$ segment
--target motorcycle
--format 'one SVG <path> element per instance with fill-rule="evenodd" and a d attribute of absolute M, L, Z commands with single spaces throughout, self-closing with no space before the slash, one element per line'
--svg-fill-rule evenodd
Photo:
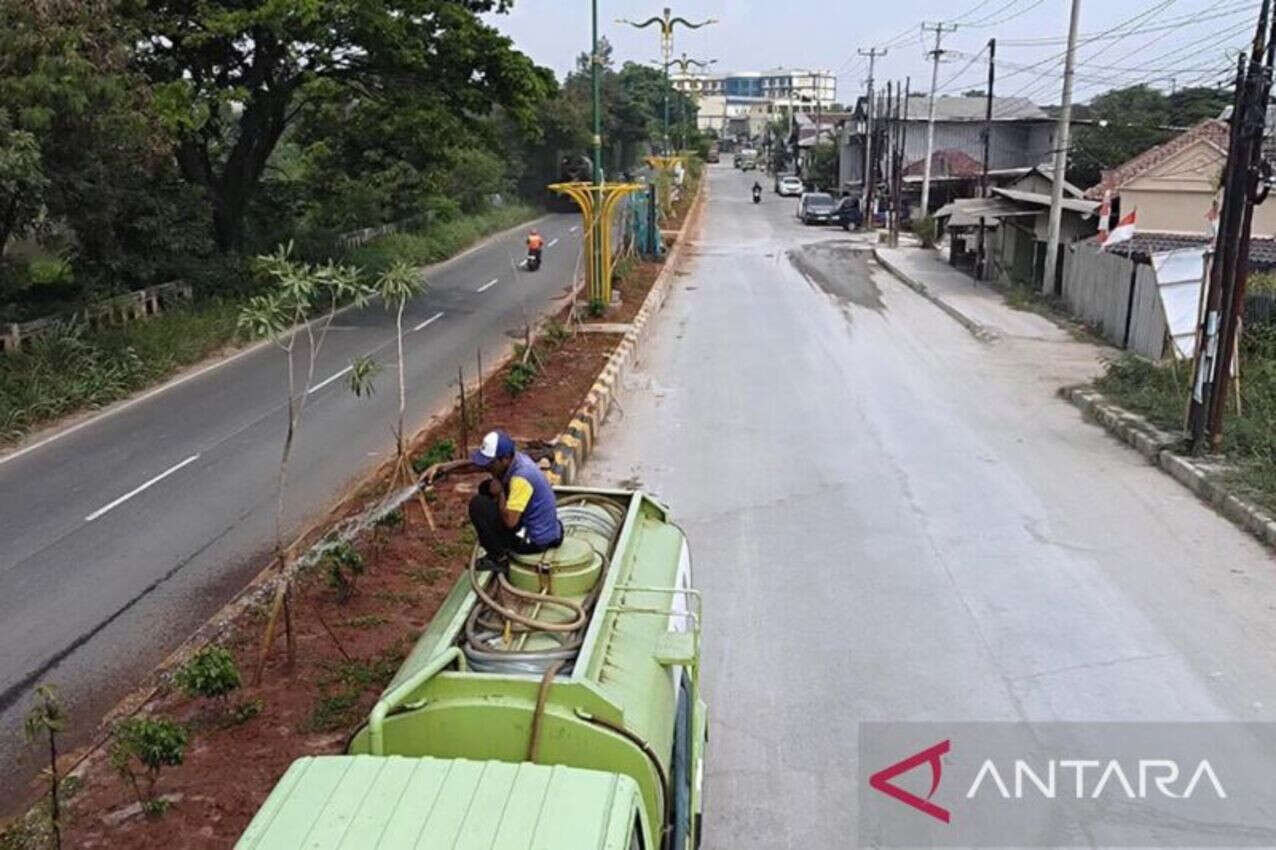
<path fill-rule="evenodd" d="M 760 203 L 762 192 L 760 187 L 755 186 L 752 190 L 752 197 L 753 203 L 757 204 Z"/>
<path fill-rule="evenodd" d="M 541 264 L 541 249 L 535 249 L 529 248 L 527 257 L 525 262 L 525 266 L 528 271 L 537 271 Z"/>

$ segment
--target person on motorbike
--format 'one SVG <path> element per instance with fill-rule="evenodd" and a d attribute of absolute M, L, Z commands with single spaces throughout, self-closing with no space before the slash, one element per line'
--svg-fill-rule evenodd
<path fill-rule="evenodd" d="M 526 240 L 529 254 L 529 257 L 534 258 L 534 263 L 539 267 L 543 246 L 543 240 L 536 228 L 532 228 Z"/>
<path fill-rule="evenodd" d="M 759 182 L 755 181 L 752 188 L 752 195 L 755 201 L 761 198 L 762 191 L 762 187 Z"/>

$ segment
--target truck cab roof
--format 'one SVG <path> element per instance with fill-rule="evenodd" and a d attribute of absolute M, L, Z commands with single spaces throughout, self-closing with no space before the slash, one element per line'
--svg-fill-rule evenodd
<path fill-rule="evenodd" d="M 292 764 L 237 843 L 236 850 L 356 850 L 445 847 L 464 850 L 629 850 L 635 831 L 641 829 L 640 796 L 637 784 L 628 776 L 571 767 L 458 759 L 357 756 L 303 757 Z"/>

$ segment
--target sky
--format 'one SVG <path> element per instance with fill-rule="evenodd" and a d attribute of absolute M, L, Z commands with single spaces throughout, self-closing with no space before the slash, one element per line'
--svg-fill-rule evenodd
<path fill-rule="evenodd" d="M 922 34 L 921 23 L 957 25 L 956 31 L 943 33 L 937 91 L 956 94 L 986 85 L 988 38 L 998 39 L 996 95 L 1028 97 L 1040 104 L 1059 103 L 1070 0 L 838 0 L 669 0 L 674 15 L 697 21 L 714 16 L 721 22 L 698 30 L 674 29 L 674 56 L 718 60 L 713 70 L 762 70 L 779 66 L 829 70 L 838 75 L 838 100 L 847 103 L 864 90 L 869 61 L 857 51 L 884 46 L 888 53 L 876 60 L 876 85 L 911 76 L 911 90 L 928 91 L 932 68 L 926 52 L 934 48 L 934 31 Z M 1081 103 L 1110 88 L 1144 82 L 1161 89 L 1224 81 L 1235 64 L 1236 52 L 1251 39 L 1260 4 L 1253 0 L 1081 0 L 1074 100 Z M 589 48 L 591 4 L 585 0 L 518 0 L 510 14 L 485 16 L 539 64 L 553 68 L 560 78 L 574 67 L 575 57 Z M 615 22 L 616 17 L 641 21 L 662 13 L 663 0 L 599 0 L 599 32 L 613 44 L 615 61 L 655 62 L 659 56 L 659 38 L 656 26 L 640 30 Z"/>

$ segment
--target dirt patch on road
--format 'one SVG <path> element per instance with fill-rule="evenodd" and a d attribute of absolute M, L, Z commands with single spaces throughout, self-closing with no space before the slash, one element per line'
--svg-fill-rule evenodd
<path fill-rule="evenodd" d="M 874 282 L 867 266 L 868 254 L 856 243 L 845 241 L 828 241 L 807 244 L 786 252 L 786 256 L 795 269 L 813 286 L 842 301 L 877 311 L 884 309 L 880 291 Z"/>

